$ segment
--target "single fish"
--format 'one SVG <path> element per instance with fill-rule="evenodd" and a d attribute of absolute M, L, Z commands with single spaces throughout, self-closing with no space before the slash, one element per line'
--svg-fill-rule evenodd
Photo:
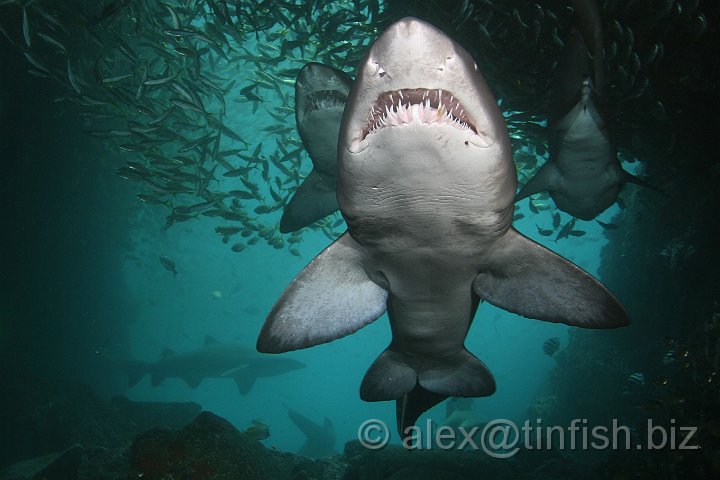
<path fill-rule="evenodd" d="M 170 259 L 166 256 L 164 255 L 160 255 L 159 258 L 160 262 L 165 269 L 173 273 L 174 278 L 177 274 L 176 266 L 175 262 Z"/>
<path fill-rule="evenodd" d="M 259 420 L 254 419 L 251 426 L 244 430 L 243 433 L 258 441 L 266 439 L 270 437 L 270 433 L 269 426 L 265 423 Z"/>

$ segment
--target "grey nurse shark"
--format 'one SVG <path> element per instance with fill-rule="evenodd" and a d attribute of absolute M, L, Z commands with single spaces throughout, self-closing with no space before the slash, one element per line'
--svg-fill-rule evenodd
<path fill-rule="evenodd" d="M 625 183 L 633 183 L 657 190 L 653 186 L 623 170 L 617 156 L 617 151 L 602 106 L 605 87 L 605 67 L 600 13 L 594 0 L 572 0 L 580 30 L 572 32 L 566 42 L 552 84 L 548 125 L 550 149 L 550 158 L 517 194 L 516 202 L 541 191 L 548 191 L 559 209 L 583 220 L 591 220 L 613 204 Z"/>
<path fill-rule="evenodd" d="M 151 363 L 136 361 L 124 362 L 129 376 L 129 387 L 134 386 L 145 374 L 150 373 L 152 387 L 161 384 L 165 378 L 181 378 L 192 388 L 196 388 L 204 378 L 232 378 L 236 383 L 241 394 L 247 395 L 258 378 L 280 375 L 304 367 L 304 363 L 288 358 L 274 358 L 258 355 L 256 351 L 238 343 L 228 342 L 219 342 L 211 336 L 207 336 L 203 347 L 192 351 L 177 353 L 169 349 L 165 349 L 160 360 Z"/>
<path fill-rule="evenodd" d="M 390 26 L 374 43 L 359 67 L 343 116 L 338 147 L 338 201 L 349 230 L 314 259 L 292 282 L 274 305 L 260 333 L 256 347 L 262 352 L 277 353 L 314 346 L 351 334 L 387 312 L 392 332 L 391 344 L 372 364 L 361 383 L 360 396 L 365 401 L 396 400 L 397 426 L 402 436 L 424 411 L 450 396 L 477 397 L 492 395 L 497 387 L 489 369 L 464 347 L 465 339 L 481 300 L 522 316 L 587 328 L 615 328 L 630 323 L 625 309 L 601 283 L 573 264 L 517 232 L 512 225 L 517 180 L 507 129 L 495 99 L 469 53 L 433 26 L 414 18 L 405 18 Z"/>
<path fill-rule="evenodd" d="M 312 62 L 305 65 L 298 74 L 295 86 L 295 108 L 297 128 L 303 143 L 313 163 L 313 169 L 300 186 L 284 210 L 280 225 L 280 232 L 285 233 L 298 230 L 338 210 L 336 195 L 337 143 L 339 128 L 346 100 L 352 84 L 352 79 L 344 72 L 322 64 Z"/>

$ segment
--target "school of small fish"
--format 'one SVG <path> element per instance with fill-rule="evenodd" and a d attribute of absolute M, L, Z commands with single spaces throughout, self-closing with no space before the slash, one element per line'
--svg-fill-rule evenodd
<path fill-rule="evenodd" d="M 168 208 L 164 229 L 201 217 L 216 219 L 215 233 L 235 253 L 262 242 L 300 257 L 298 246 L 307 228 L 321 231 L 332 240 L 345 230 L 343 219 L 337 212 L 302 230 L 283 235 L 278 229 L 280 215 L 312 166 L 295 126 L 293 93 L 296 75 L 307 62 L 320 62 L 351 74 L 369 44 L 390 22 L 406 14 L 432 19 L 472 53 L 495 91 L 507 122 L 521 184 L 533 175 L 548 158 L 545 128 L 549 83 L 565 33 L 572 26 L 573 9 L 564 2 L 460 0 L 448 11 L 434 2 L 416 1 L 345 0 L 328 2 L 288 0 L 271 1 L 215 0 L 119 0 L 69 3 L 44 0 L 0 0 L 0 33 L 26 57 L 30 74 L 59 83 L 67 92 L 55 101 L 75 104 L 92 125 L 88 133 L 124 155 L 125 163 L 115 173 L 137 184 L 137 199 L 147 204 Z M 666 117 L 665 107 L 652 94 L 653 73 L 664 59 L 664 38 L 678 32 L 699 39 L 708 25 L 697 0 L 600 0 L 608 68 L 609 102 L 618 112 L 631 106 L 660 121 Z M 538 217 L 538 234 L 557 240 L 585 235 L 573 218 L 564 221 L 547 201 L 547 192 L 529 197 L 530 211 Z M 622 161 L 635 162 L 633 153 L 619 144 Z M 176 275 L 175 263 L 161 255 L 161 264 Z M 596 220 L 607 231 L 618 226 Z M 613 121 L 621 126 L 623 119 L 616 113 Z M 516 211 L 516 221 L 525 214 Z"/>

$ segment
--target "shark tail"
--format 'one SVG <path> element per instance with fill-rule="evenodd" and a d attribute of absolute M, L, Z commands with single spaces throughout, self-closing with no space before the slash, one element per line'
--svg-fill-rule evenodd
<path fill-rule="evenodd" d="M 418 384 L 415 388 L 396 401 L 396 412 L 397 426 L 399 434 L 403 440 L 411 435 L 410 428 L 414 426 L 418 418 L 429 409 L 445 400 L 449 396 L 430 392 Z"/>
<path fill-rule="evenodd" d="M 409 435 L 408 428 L 414 425 L 420 415 L 450 396 L 465 397 L 479 397 L 492 395 L 495 391 L 495 382 L 491 373 L 481 361 L 465 349 L 445 357 L 420 358 L 395 350 L 391 347 L 378 357 L 366 374 L 362 382 L 360 394 L 364 401 L 374 401 L 397 400 L 397 408 L 398 431 L 403 438 Z"/>

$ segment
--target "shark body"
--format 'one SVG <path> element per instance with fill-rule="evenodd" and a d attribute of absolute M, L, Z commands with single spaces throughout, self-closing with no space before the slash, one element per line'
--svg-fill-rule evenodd
<path fill-rule="evenodd" d="M 150 373 L 152 386 L 160 385 L 165 378 L 182 378 L 190 388 L 197 388 L 204 378 L 230 378 L 234 379 L 241 394 L 246 395 L 251 389 L 255 382 L 259 378 L 281 375 L 306 366 L 300 362 L 286 358 L 275 358 L 258 355 L 256 351 L 237 343 L 225 343 L 219 342 L 211 336 L 207 336 L 203 347 L 192 351 L 177 353 L 169 349 L 164 350 L 161 359 L 155 362 L 132 361 L 126 364 L 129 376 L 129 387 L 134 386 L 145 374 Z"/>
<path fill-rule="evenodd" d="M 257 346 L 260 352 L 278 353 L 328 342 L 354 332 L 388 312 L 393 341 L 368 370 L 359 390 L 363 401 L 395 400 L 398 428 L 402 436 L 424 411 L 450 396 L 475 397 L 491 395 L 496 389 L 494 378 L 485 365 L 465 348 L 464 342 L 481 299 L 522 316 L 592 328 L 610 328 L 626 325 L 629 317 L 619 302 L 595 279 L 571 263 L 518 233 L 511 225 L 517 181 L 507 130 L 495 99 L 469 54 L 435 27 L 417 19 L 405 18 L 392 25 L 377 39 L 361 63 L 344 112 L 338 147 L 338 201 L 349 230 L 319 255 L 296 278 L 277 301 L 259 335 Z"/>
<path fill-rule="evenodd" d="M 516 202 L 541 191 L 548 191 L 559 209 L 581 220 L 592 220 L 615 202 L 624 184 L 633 183 L 654 189 L 651 185 L 623 170 L 617 156 L 616 146 L 604 113 L 602 104 L 605 91 L 605 70 L 600 13 L 594 0 L 572 0 L 580 30 L 572 32 L 566 42 L 552 84 L 548 122 L 550 158 L 522 188 L 517 194 Z"/>
<path fill-rule="evenodd" d="M 347 97 L 353 80 L 344 72 L 319 63 L 312 62 L 305 65 L 298 74 L 295 87 L 295 110 L 297 127 L 304 146 L 313 162 L 313 169 L 300 186 L 284 210 L 280 225 L 280 232 L 285 233 L 298 230 L 338 210 L 336 197 L 337 141 L 341 118 Z"/>

